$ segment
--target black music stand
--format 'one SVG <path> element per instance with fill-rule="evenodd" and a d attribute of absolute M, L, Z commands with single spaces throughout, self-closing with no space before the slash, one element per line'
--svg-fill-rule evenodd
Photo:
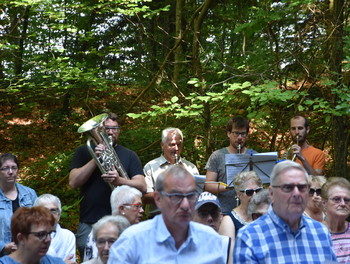
<path fill-rule="evenodd" d="M 274 166 L 277 162 L 278 156 L 277 152 L 268 152 L 264 153 L 257 153 L 252 155 L 242 154 L 225 154 L 225 163 L 227 183 L 229 186 L 233 186 L 233 180 L 236 175 L 241 172 L 248 171 L 252 170 L 256 172 L 261 179 L 263 183 L 269 183 L 270 179 L 270 175 Z"/>

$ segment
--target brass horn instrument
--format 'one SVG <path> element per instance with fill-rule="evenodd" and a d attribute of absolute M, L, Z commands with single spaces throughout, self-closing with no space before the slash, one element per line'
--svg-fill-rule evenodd
<path fill-rule="evenodd" d="M 117 170 L 119 175 L 124 178 L 129 179 L 129 178 L 122 164 L 111 143 L 112 141 L 107 135 L 103 126 L 103 122 L 108 118 L 108 114 L 104 113 L 96 116 L 90 119 L 83 124 L 78 128 L 78 133 L 82 133 L 89 132 L 90 136 L 87 141 L 87 147 L 91 155 L 94 159 L 102 174 L 104 174 L 112 170 L 113 170 L 113 166 Z M 100 156 L 96 155 L 94 150 L 91 145 L 92 139 L 95 145 L 101 144 L 105 145 L 105 149 Z M 110 184 L 111 188 L 114 189 L 114 186 Z"/>

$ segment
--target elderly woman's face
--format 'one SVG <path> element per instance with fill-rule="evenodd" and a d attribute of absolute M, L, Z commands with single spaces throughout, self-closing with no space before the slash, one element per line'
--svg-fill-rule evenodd
<path fill-rule="evenodd" d="M 137 223 L 139 223 L 142 217 L 144 210 L 143 210 L 141 198 L 139 196 L 135 195 L 135 198 L 132 204 L 125 204 L 124 207 L 124 216 L 127 218 L 131 225 Z"/>
<path fill-rule="evenodd" d="M 346 219 L 350 214 L 350 191 L 346 188 L 339 186 L 332 186 L 328 191 L 328 199 L 326 202 L 326 212 L 327 216 L 332 217 L 343 217 Z"/>
<path fill-rule="evenodd" d="M 240 193 L 239 191 L 238 196 L 241 202 L 242 203 L 246 202 L 249 203 L 250 199 L 258 192 L 262 190 L 261 186 L 254 180 L 251 179 L 246 182 L 240 185 Z"/>
<path fill-rule="evenodd" d="M 97 238 L 96 243 L 98 251 L 98 254 L 104 264 L 107 263 L 109 256 L 109 251 L 111 246 L 117 239 L 119 235 L 119 233 L 118 229 L 115 224 L 110 223 L 106 223 L 97 233 Z"/>
<path fill-rule="evenodd" d="M 60 216 L 59 208 L 58 208 L 57 204 L 50 202 L 44 202 L 46 203 L 42 205 L 46 208 L 47 208 L 54 217 L 55 219 L 55 223 L 57 224 L 59 222 Z"/>

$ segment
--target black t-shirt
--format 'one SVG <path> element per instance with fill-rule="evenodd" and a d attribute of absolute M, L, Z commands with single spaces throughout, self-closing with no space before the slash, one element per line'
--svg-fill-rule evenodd
<path fill-rule="evenodd" d="M 83 198 L 80 205 L 80 222 L 91 224 L 95 223 L 103 216 L 111 214 L 110 195 L 112 191 L 109 185 L 102 180 L 101 173 L 97 166 L 89 179 L 80 189 L 80 194 Z M 115 150 L 126 172 L 130 178 L 138 174 L 144 175 L 141 162 L 136 153 L 118 144 Z M 70 170 L 82 167 L 92 159 L 86 145 L 83 145 L 78 148 L 75 153 L 71 165 Z"/>

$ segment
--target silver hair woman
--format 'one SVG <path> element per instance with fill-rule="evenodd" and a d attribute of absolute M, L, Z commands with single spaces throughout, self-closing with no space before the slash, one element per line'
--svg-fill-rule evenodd
<path fill-rule="evenodd" d="M 114 189 L 111 195 L 110 200 L 111 207 L 113 216 L 121 215 L 127 219 L 131 225 L 140 222 L 144 211 L 142 205 L 142 193 L 138 189 L 126 185 L 122 185 Z M 97 257 L 98 250 L 93 239 L 93 235 L 92 230 L 89 235 L 84 254 L 84 261 L 87 261 Z"/>
<path fill-rule="evenodd" d="M 109 255 L 109 250 L 111 246 L 117 239 L 120 235 L 130 224 L 128 220 L 124 217 L 119 215 L 117 216 L 106 216 L 102 218 L 94 224 L 92 228 L 93 238 L 96 243 L 97 248 L 98 252 L 98 256 L 88 261 L 84 262 L 86 264 L 107 264 Z"/>
<path fill-rule="evenodd" d="M 76 239 L 74 233 L 67 229 L 62 228 L 59 224 L 62 209 L 61 207 L 61 203 L 60 199 L 56 196 L 51 194 L 42 194 L 34 201 L 34 206 L 42 206 L 48 209 L 55 218 L 55 228 L 56 234 L 52 238 L 50 246 L 48 252 L 49 255 L 59 257 L 63 259 L 67 263 L 75 263 L 76 259 Z"/>
<path fill-rule="evenodd" d="M 324 223 L 328 228 L 331 234 L 333 245 L 334 250 L 337 257 L 337 261 L 341 263 L 350 263 L 350 246 L 349 242 L 350 238 L 350 224 L 347 220 L 350 215 L 350 183 L 347 179 L 340 177 L 332 177 L 327 179 L 327 182 L 322 186 L 322 190 L 321 194 L 325 208 L 325 213 L 326 215 Z"/>

